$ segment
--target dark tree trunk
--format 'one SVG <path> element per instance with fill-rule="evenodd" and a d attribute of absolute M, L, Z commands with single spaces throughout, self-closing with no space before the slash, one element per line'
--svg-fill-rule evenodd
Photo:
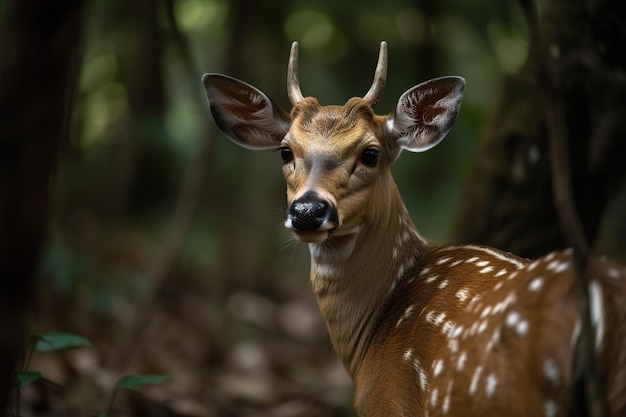
<path fill-rule="evenodd" d="M 602 217 L 614 189 L 624 177 L 626 166 L 623 162 L 626 149 L 626 126 L 621 121 L 626 120 L 626 58 L 622 51 L 626 41 L 626 14 L 615 0 L 601 0 L 593 3 L 580 0 L 550 0 L 542 12 L 540 29 L 550 52 L 550 59 L 560 85 L 567 124 L 567 136 L 570 152 L 571 178 L 576 204 L 587 239 L 591 242 L 596 238 Z M 536 46 L 531 44 L 531 52 L 526 66 L 517 74 L 505 80 L 503 91 L 492 120 L 481 143 L 470 174 L 463 203 L 456 222 L 453 241 L 488 244 L 528 257 L 535 257 L 554 249 L 569 246 L 560 228 L 553 202 L 543 96 L 538 80 L 538 54 L 532 53 Z"/>
<path fill-rule="evenodd" d="M 65 139 L 76 81 L 82 25 L 82 0 L 64 0 L 52 2 L 44 0 L 12 0 L 3 7 L 5 11 L 0 58 L 0 292 L 0 410 L 6 410 L 9 393 L 13 385 L 14 373 L 28 333 L 27 322 L 37 264 L 46 239 L 52 192 L 52 181 L 61 145 Z"/>

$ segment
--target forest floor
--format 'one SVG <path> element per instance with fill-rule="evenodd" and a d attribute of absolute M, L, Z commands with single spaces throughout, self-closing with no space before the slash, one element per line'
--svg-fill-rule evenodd
<path fill-rule="evenodd" d="M 28 363 L 28 370 L 40 371 L 44 378 L 22 389 L 19 401 L 19 416 L 106 416 L 275 417 L 352 416 L 352 383 L 331 347 L 325 327 L 305 274 L 288 296 L 272 294 L 267 291 L 234 290 L 217 296 L 210 282 L 219 278 L 209 275 L 213 272 L 179 263 L 159 287 L 153 302 L 147 304 L 146 320 L 137 327 L 137 315 L 142 308 L 141 300 L 112 292 L 104 303 L 100 301 L 97 286 L 79 285 L 63 290 L 51 279 L 42 278 L 39 283 L 32 328 L 34 334 L 45 331 L 63 331 L 78 334 L 89 339 L 93 345 L 54 352 L 34 352 Z M 170 379 L 163 384 L 146 385 L 133 390 L 115 390 L 116 382 L 128 374 L 139 375 L 167 375 Z"/>

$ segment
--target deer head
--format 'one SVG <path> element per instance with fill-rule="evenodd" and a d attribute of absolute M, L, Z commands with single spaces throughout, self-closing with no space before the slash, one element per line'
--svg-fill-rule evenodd
<path fill-rule="evenodd" d="M 401 95 L 395 107 L 387 116 L 377 116 L 373 110 L 384 90 L 387 68 L 387 45 L 382 41 L 373 84 L 363 98 L 353 97 L 342 106 L 332 105 L 322 107 L 314 97 L 303 97 L 298 80 L 298 44 L 293 42 L 288 67 L 288 95 L 293 106 L 289 114 L 258 89 L 234 78 L 218 74 L 204 74 L 203 82 L 212 115 L 221 131 L 237 144 L 250 149 L 274 149 L 280 151 L 287 188 L 288 209 L 285 224 L 303 242 L 320 243 L 332 238 L 356 234 L 380 216 L 371 198 L 385 198 L 384 193 L 392 184 L 389 168 L 403 149 L 415 152 L 425 151 L 439 143 L 449 131 L 457 116 L 465 83 L 462 77 L 445 77 L 433 79 L 413 87 Z"/>

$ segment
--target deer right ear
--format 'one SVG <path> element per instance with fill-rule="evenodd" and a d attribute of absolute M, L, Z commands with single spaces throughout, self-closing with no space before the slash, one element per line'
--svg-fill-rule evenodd
<path fill-rule="evenodd" d="M 265 149 L 278 147 L 283 138 L 289 129 L 291 123 L 290 116 L 261 91 L 250 85 L 234 78 L 219 74 L 204 74 L 202 79 L 211 112 L 219 129 L 229 138 L 241 146 L 251 149 Z"/>
<path fill-rule="evenodd" d="M 459 110 L 466 81 L 460 77 L 443 77 L 430 80 L 420 84 L 406 91 L 400 98 L 395 108 L 387 118 L 386 127 L 387 132 L 393 137 L 400 148 L 415 152 L 425 151 L 437 145 L 446 135 L 453 125 Z"/>

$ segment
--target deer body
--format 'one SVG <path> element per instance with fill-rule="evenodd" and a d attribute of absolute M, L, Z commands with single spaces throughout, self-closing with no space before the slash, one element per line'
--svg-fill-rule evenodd
<path fill-rule="evenodd" d="M 259 90 L 233 78 L 215 74 L 205 75 L 203 79 L 212 114 L 221 130 L 238 145 L 254 149 L 280 149 L 287 186 L 288 209 L 285 224 L 302 241 L 308 244 L 311 255 L 311 282 L 334 347 L 355 383 L 355 404 L 360 416 L 403 416 L 476 415 L 541 416 L 550 417 L 576 415 L 576 396 L 580 377 L 578 343 L 580 328 L 571 251 L 555 252 L 533 262 L 484 246 L 437 246 L 420 235 L 410 219 L 389 169 L 402 150 L 425 151 L 443 139 L 457 116 L 465 81 L 458 77 L 439 78 L 414 87 L 403 94 L 394 110 L 387 116 L 376 116 L 372 110 L 383 90 L 386 70 L 386 46 L 383 42 L 373 86 L 363 98 L 352 98 L 343 106 L 320 106 L 316 99 L 301 94 L 297 78 L 297 43 L 292 48 L 287 86 L 293 107 L 288 115 Z M 598 258 L 589 262 L 589 278 L 599 371 L 611 415 L 626 415 L 626 270 Z"/>

